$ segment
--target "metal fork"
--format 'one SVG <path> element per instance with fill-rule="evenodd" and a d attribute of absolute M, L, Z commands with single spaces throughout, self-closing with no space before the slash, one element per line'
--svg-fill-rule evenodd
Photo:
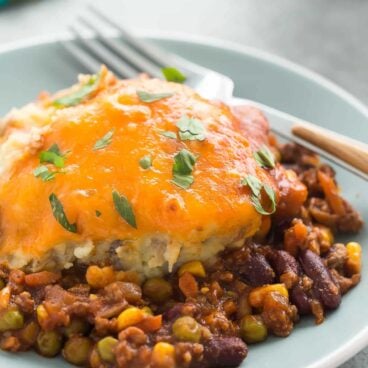
<path fill-rule="evenodd" d="M 181 71 L 186 77 L 185 83 L 194 89 L 203 96 L 209 99 L 218 99 L 233 105 L 248 104 L 260 107 L 271 123 L 271 130 L 278 135 L 312 150 L 330 161 L 368 181 L 368 145 L 327 130 L 267 106 L 250 100 L 246 100 L 233 97 L 234 82 L 228 77 L 193 63 L 176 55 L 171 54 L 152 45 L 134 36 L 119 24 L 111 19 L 94 6 L 90 5 L 89 9 L 93 16 L 80 16 L 77 23 L 70 28 L 77 42 L 62 41 L 63 46 L 90 72 L 95 73 L 100 67 L 101 63 L 105 64 L 121 78 L 133 78 L 143 72 L 157 78 L 162 78 L 162 67 L 174 67 Z M 111 28 L 120 37 L 110 37 L 95 24 L 96 19 L 105 27 Z M 89 37 L 85 37 L 85 31 L 89 31 Z"/>

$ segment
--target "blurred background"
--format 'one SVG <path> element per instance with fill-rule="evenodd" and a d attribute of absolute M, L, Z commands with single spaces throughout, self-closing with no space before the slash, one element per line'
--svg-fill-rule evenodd
<path fill-rule="evenodd" d="M 360 98 L 363 102 L 368 103 L 368 49 L 367 45 L 368 13 L 368 0 L 278 0 L 270 1 L 248 0 L 133 0 L 92 0 L 132 28 L 151 30 L 171 31 L 219 38 L 257 48 L 280 55 L 305 66 L 329 78 Z M 42 36 L 62 32 L 83 7 L 85 1 L 79 0 L 0 0 L 0 4 L 9 2 L 14 5 L 0 7 L 0 44 L 18 40 L 25 37 Z"/>
<path fill-rule="evenodd" d="M 368 103 L 368 49 L 367 45 L 368 13 L 368 0 L 275 0 L 269 1 L 249 0 L 105 0 L 93 0 L 107 12 L 133 29 L 166 31 L 218 38 L 267 51 L 278 55 L 300 64 L 330 79 L 361 99 L 364 103 Z M 0 0 L 0 48 L 4 44 L 32 37 L 41 37 L 61 34 L 83 8 L 87 0 Z M 346 363 L 340 368 L 359 368 L 368 367 L 368 348 Z"/>

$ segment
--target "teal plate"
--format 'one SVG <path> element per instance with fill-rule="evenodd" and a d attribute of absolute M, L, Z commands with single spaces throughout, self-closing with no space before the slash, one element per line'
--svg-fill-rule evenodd
<path fill-rule="evenodd" d="M 148 37 L 159 45 L 201 64 L 230 76 L 236 82 L 235 96 L 252 99 L 352 137 L 368 142 L 368 110 L 356 99 L 332 83 L 313 73 L 280 58 L 255 50 L 213 40 L 173 36 L 154 35 Z M 249 355 L 242 366 L 250 368 L 323 368 L 336 367 L 368 345 L 368 277 L 363 277 L 362 282 L 344 297 L 341 307 L 337 311 L 328 314 L 325 323 L 316 327 L 311 319 L 305 319 L 297 325 L 291 336 L 287 338 L 270 338 L 265 343 L 250 347 Z M 19 106 L 34 99 L 41 90 L 53 91 L 68 86 L 76 80 L 77 73 L 83 71 L 55 40 L 38 40 L 3 48 L 0 52 L 0 115 L 5 114 L 12 106 Z M 363 215 L 366 223 L 368 219 L 368 184 L 346 172 L 338 169 L 338 179 L 344 194 Z M 0 367 L 15 368 L 61 368 L 70 366 L 60 360 L 49 360 L 30 353 L 11 354 L 0 352 Z M 367 246 L 368 242 L 367 228 L 358 235 L 351 238 Z M 364 253 L 364 276 L 368 263 L 368 249 Z"/>

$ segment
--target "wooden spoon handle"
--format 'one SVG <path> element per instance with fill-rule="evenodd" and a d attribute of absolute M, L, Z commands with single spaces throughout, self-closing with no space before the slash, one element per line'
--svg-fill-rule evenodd
<path fill-rule="evenodd" d="M 314 124 L 301 122 L 296 124 L 292 128 L 292 133 L 296 136 L 301 138 L 321 148 L 366 174 L 368 174 L 368 145 L 363 143 L 328 130 L 315 125 Z"/>

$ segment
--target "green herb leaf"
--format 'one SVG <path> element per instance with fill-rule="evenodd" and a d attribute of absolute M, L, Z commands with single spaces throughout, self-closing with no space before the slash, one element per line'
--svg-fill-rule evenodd
<path fill-rule="evenodd" d="M 50 152 L 52 152 L 58 155 L 59 156 L 64 157 L 64 156 L 61 152 L 59 146 L 57 144 L 53 144 L 48 150 Z"/>
<path fill-rule="evenodd" d="M 270 186 L 266 184 L 262 184 L 256 177 L 252 175 L 248 175 L 248 176 L 244 178 L 241 182 L 242 185 L 248 185 L 251 189 L 252 193 L 251 200 L 253 205 L 257 211 L 259 213 L 263 215 L 268 215 L 273 214 L 276 210 L 276 196 L 274 190 Z M 270 207 L 271 207 L 270 211 L 266 211 L 262 206 L 261 201 L 262 191 L 264 191 L 270 201 Z"/>
<path fill-rule="evenodd" d="M 135 228 L 137 228 L 135 216 L 132 208 L 129 202 L 125 196 L 121 195 L 115 190 L 112 193 L 113 200 L 114 204 L 116 210 L 125 221 L 130 225 Z"/>
<path fill-rule="evenodd" d="M 93 148 L 93 150 L 98 150 L 102 149 L 111 144 L 113 135 L 114 133 L 114 129 L 112 129 L 103 137 L 96 142 Z"/>
<path fill-rule="evenodd" d="M 267 146 L 264 145 L 261 149 L 254 153 L 254 157 L 258 164 L 262 167 L 274 168 L 275 166 L 275 161 L 274 157 L 272 153 Z"/>
<path fill-rule="evenodd" d="M 98 210 L 95 211 L 96 217 L 100 217 L 102 213 Z"/>
<path fill-rule="evenodd" d="M 260 195 L 263 185 L 258 179 L 258 178 L 252 175 L 248 175 L 248 176 L 243 179 L 242 178 L 241 184 L 246 186 L 247 185 L 251 188 L 252 192 L 252 194 L 256 196 L 257 197 Z"/>
<path fill-rule="evenodd" d="M 57 107 L 68 107 L 77 105 L 87 98 L 91 93 L 95 91 L 99 84 L 100 80 L 100 73 L 91 76 L 88 82 L 80 87 L 80 89 L 68 95 L 59 98 L 53 101 L 53 105 Z"/>
<path fill-rule="evenodd" d="M 57 197 L 53 192 L 49 197 L 49 199 L 54 217 L 58 221 L 60 225 L 70 232 L 75 233 L 77 232 L 77 227 L 75 223 L 74 224 L 70 224 L 65 214 L 63 206 Z"/>
<path fill-rule="evenodd" d="M 191 118 L 185 115 L 183 115 L 180 120 L 176 123 L 176 125 L 179 129 L 179 136 L 181 140 L 196 140 L 201 141 L 205 140 L 206 136 L 206 131 L 202 124 L 199 120 Z"/>
<path fill-rule="evenodd" d="M 151 93 L 144 91 L 137 91 L 137 94 L 140 100 L 143 102 L 149 103 L 159 101 L 159 100 L 173 96 L 173 93 L 167 92 L 169 93 Z"/>
<path fill-rule="evenodd" d="M 53 164 L 57 167 L 62 169 L 65 165 L 65 161 L 64 157 L 61 153 L 59 148 L 57 144 L 53 144 L 47 151 L 44 151 L 40 152 L 39 156 L 40 160 L 40 163 L 49 163 Z"/>
<path fill-rule="evenodd" d="M 194 179 L 192 175 L 184 175 L 174 174 L 172 182 L 176 185 L 183 189 L 188 189 L 194 181 Z"/>
<path fill-rule="evenodd" d="M 176 185 L 184 189 L 188 189 L 194 181 L 192 174 L 197 158 L 189 150 L 183 149 L 174 156 L 173 174 L 173 178 L 172 182 Z"/>
<path fill-rule="evenodd" d="M 186 80 L 186 76 L 183 74 L 177 69 L 173 67 L 166 67 L 161 69 L 164 76 L 167 81 L 175 82 L 178 83 L 182 83 Z"/>
<path fill-rule="evenodd" d="M 49 181 L 53 180 L 55 178 L 56 172 L 53 172 L 49 171 L 48 167 L 44 165 L 40 165 L 40 166 L 36 168 L 33 172 L 34 176 L 41 179 L 46 182 Z"/>
<path fill-rule="evenodd" d="M 276 198 L 275 193 L 272 188 L 267 185 L 264 185 L 263 188 L 268 197 L 270 201 L 270 211 L 266 211 L 263 207 L 260 201 L 260 197 L 252 196 L 252 201 L 253 205 L 257 211 L 258 212 L 263 215 L 269 215 L 273 214 L 276 210 Z"/>
<path fill-rule="evenodd" d="M 177 137 L 176 133 L 175 132 L 167 131 L 160 131 L 159 134 L 171 139 L 176 139 Z"/>
<path fill-rule="evenodd" d="M 139 163 L 142 169 L 146 169 L 145 170 L 151 167 L 152 165 L 152 160 L 150 156 L 148 155 L 147 155 L 143 157 L 139 160 Z"/>

